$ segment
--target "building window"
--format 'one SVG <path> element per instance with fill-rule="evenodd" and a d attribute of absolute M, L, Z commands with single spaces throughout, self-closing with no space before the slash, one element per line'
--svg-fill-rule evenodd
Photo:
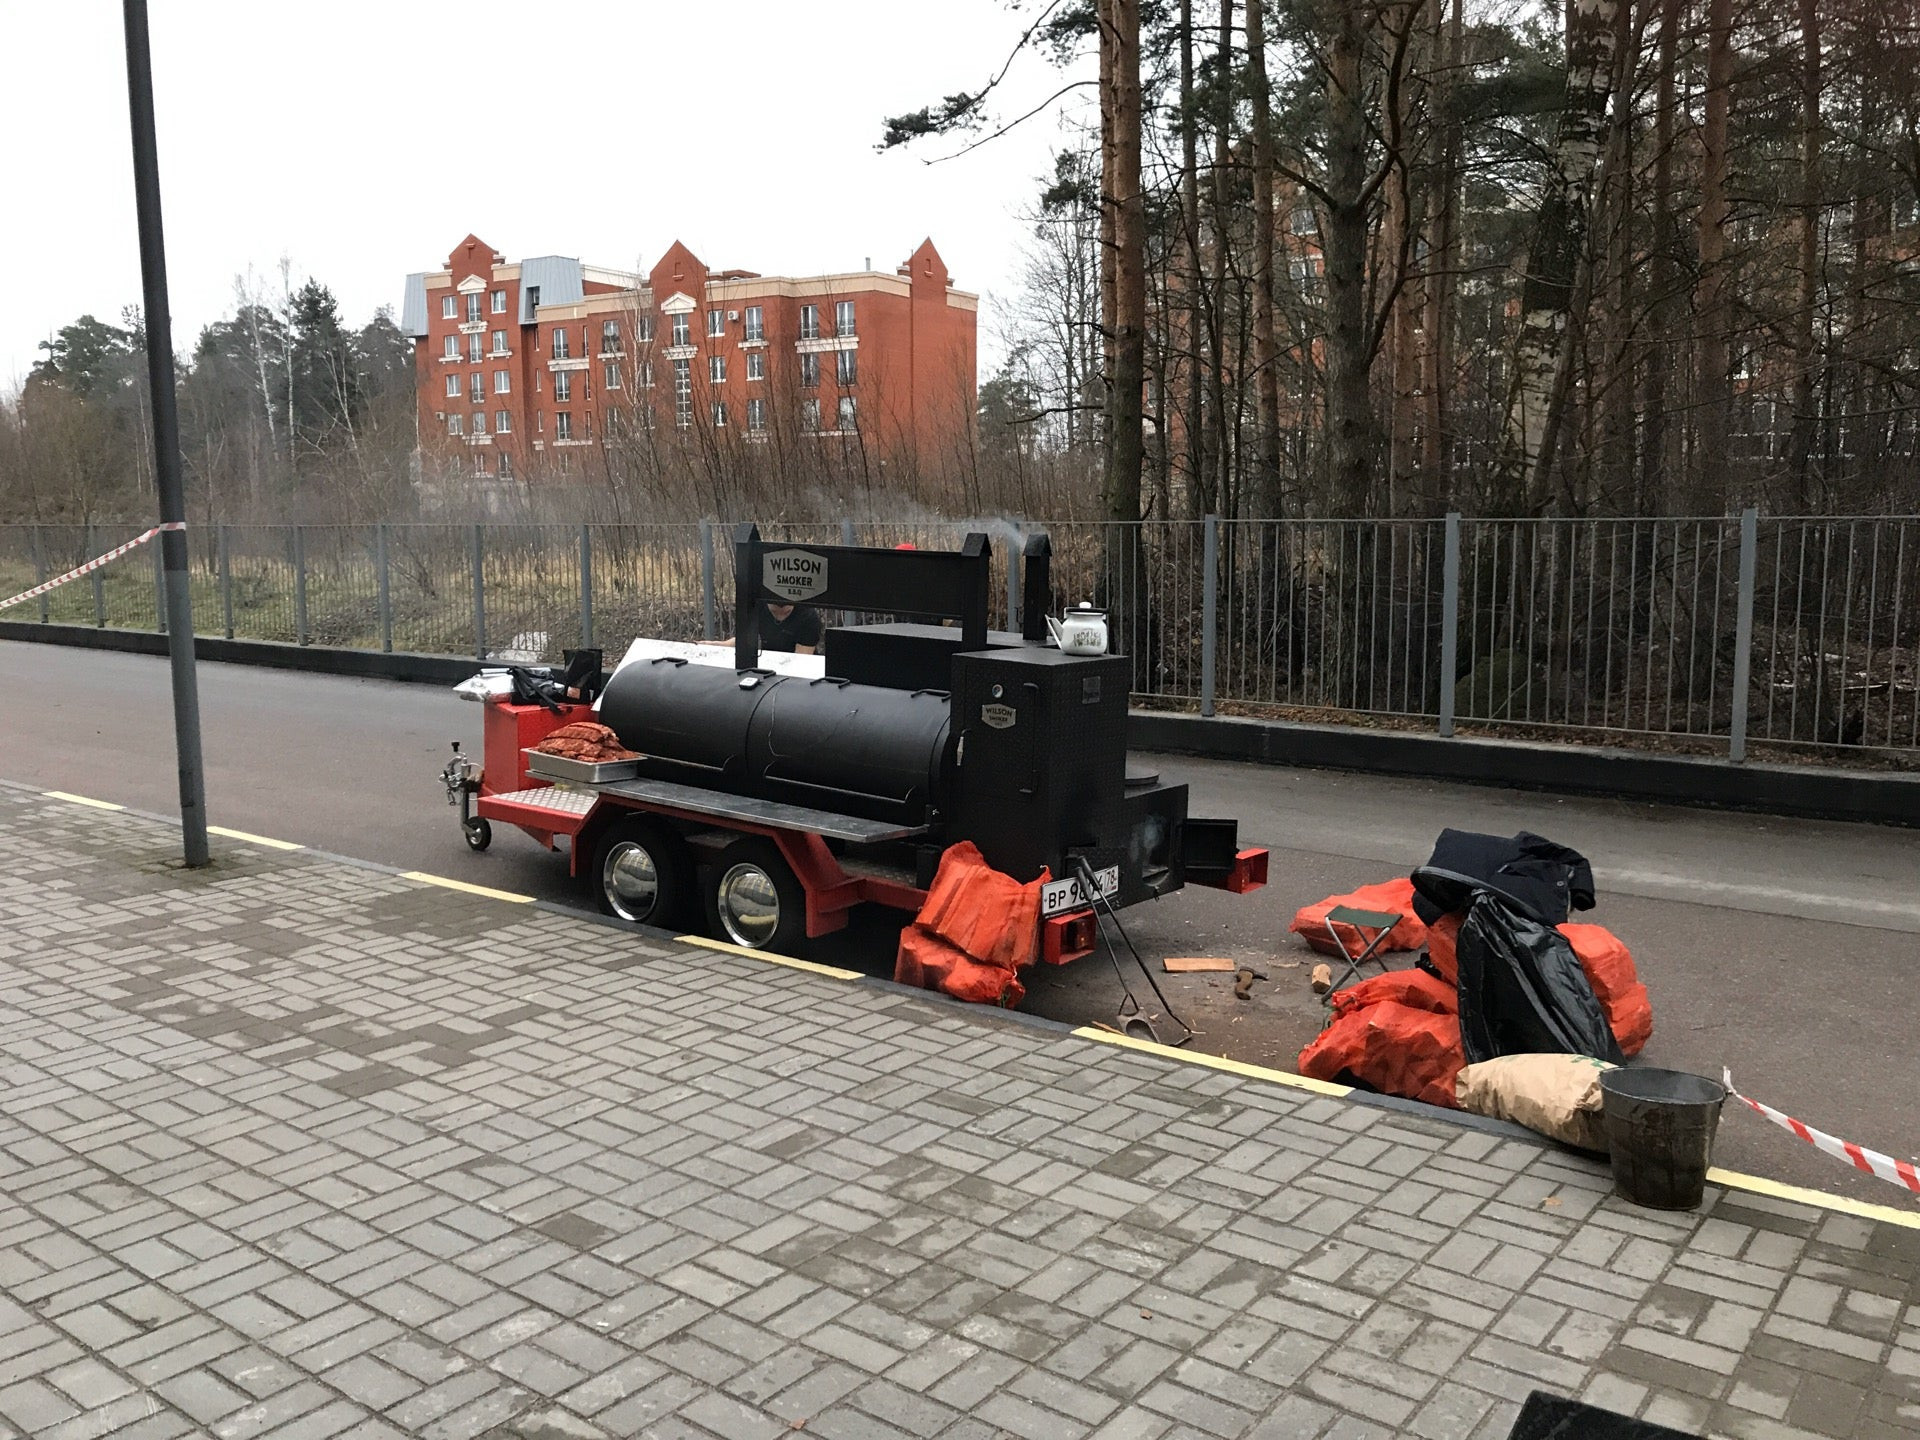
<path fill-rule="evenodd" d="M 747 307 L 744 313 L 745 334 L 744 338 L 748 341 L 764 341 L 763 316 L 763 307 L 756 305 Z"/>
<path fill-rule="evenodd" d="M 525 294 L 527 310 L 529 315 L 538 308 L 540 301 L 541 287 L 536 285 L 526 287 Z"/>
<path fill-rule="evenodd" d="M 496 370 L 494 374 L 494 393 L 499 394 L 511 393 L 510 372 L 505 370 Z"/>
<path fill-rule="evenodd" d="M 552 359 L 565 359 L 570 358 L 569 332 L 563 326 L 554 330 L 552 338 Z"/>
<path fill-rule="evenodd" d="M 678 428 L 688 428 L 691 416 L 691 361 L 686 358 L 679 358 L 672 361 L 674 372 L 674 395 L 676 422 Z"/>
<path fill-rule="evenodd" d="M 726 424 L 726 408 L 724 402 L 713 402 L 712 407 L 712 418 L 715 428 L 724 428 Z"/>
<path fill-rule="evenodd" d="M 765 379 L 765 352 L 753 351 L 746 355 L 746 379 L 750 381 L 757 381 Z"/>
<path fill-rule="evenodd" d="M 466 296 L 466 322 L 470 324 L 480 323 L 482 318 L 481 299 L 477 292 Z"/>
<path fill-rule="evenodd" d="M 616 363 L 607 363 L 604 368 L 604 389 L 609 390 L 617 390 L 621 388 L 621 375 L 620 366 Z"/>
<path fill-rule="evenodd" d="M 571 372 L 562 371 L 555 375 L 554 398 L 557 403 L 566 403 L 571 401 Z"/>
<path fill-rule="evenodd" d="M 644 361 L 639 368 L 639 385 L 643 388 L 651 388 L 654 384 L 653 366 L 651 361 Z"/>
<path fill-rule="evenodd" d="M 636 334 L 637 342 L 643 344 L 653 343 L 654 337 L 654 315 L 648 314 L 637 317 L 636 326 Z"/>
<path fill-rule="evenodd" d="M 457 360 L 459 353 L 458 337 L 450 334 L 443 339 L 443 358 L 450 360 Z"/>
<path fill-rule="evenodd" d="M 501 434 L 511 433 L 511 412 L 503 409 L 495 412 L 495 432 Z"/>
<path fill-rule="evenodd" d="M 482 475 L 487 474 L 489 469 L 487 452 L 483 451 L 476 451 L 473 456 L 475 463 L 475 473 Z"/>
<path fill-rule="evenodd" d="M 671 344 L 676 347 L 689 345 L 691 341 L 689 315 L 683 313 L 670 316 L 670 334 Z"/>
<path fill-rule="evenodd" d="M 478 436 L 487 435 L 487 413 L 483 410 L 475 412 L 472 418 L 472 434 Z"/>
<path fill-rule="evenodd" d="M 506 338 L 506 332 L 502 330 L 494 330 L 492 334 L 492 349 L 491 353 L 497 356 L 503 356 L 508 354 Z"/>
<path fill-rule="evenodd" d="M 611 441 L 623 424 L 622 413 L 618 408 L 610 407 L 605 412 L 603 424 L 603 439 Z"/>
<path fill-rule="evenodd" d="M 502 453 L 499 456 L 499 474 L 502 479 L 508 479 L 512 477 L 513 472 L 510 454 Z"/>
<path fill-rule="evenodd" d="M 854 302 L 850 300 L 836 302 L 836 316 L 835 320 L 836 336 L 849 337 L 856 335 Z"/>
<path fill-rule="evenodd" d="M 1290 218 L 1290 229 L 1295 236 L 1312 236 L 1317 230 L 1315 211 L 1312 206 L 1303 204 L 1295 207 Z"/>
<path fill-rule="evenodd" d="M 483 344 L 482 337 L 476 333 L 468 336 L 468 359 L 470 363 L 480 363 L 483 357 Z"/>
<path fill-rule="evenodd" d="M 766 401 L 762 398 L 752 398 L 747 401 L 747 429 L 751 432 L 764 432 L 766 428 Z"/>
<path fill-rule="evenodd" d="M 707 312 L 707 333 L 710 338 L 723 337 L 725 330 L 725 312 L 716 308 Z"/>
<path fill-rule="evenodd" d="M 484 375 L 478 371 L 470 372 L 468 383 L 468 390 L 469 398 L 472 403 L 478 403 L 482 400 L 484 393 Z"/>
<path fill-rule="evenodd" d="M 448 435 L 453 436 L 460 436 L 463 432 L 463 424 L 462 417 L 458 414 L 450 414 L 447 418 Z"/>
<path fill-rule="evenodd" d="M 724 355 L 714 355 L 709 357 L 709 374 L 710 382 L 714 384 L 723 384 L 726 379 L 726 361 Z"/>
<path fill-rule="evenodd" d="M 556 412 L 556 440 L 565 441 L 572 439 L 572 420 L 570 412 Z"/>
<path fill-rule="evenodd" d="M 455 320 L 457 316 L 457 298 L 450 294 L 443 297 L 441 311 L 443 320 Z"/>
<path fill-rule="evenodd" d="M 620 354 L 622 349 L 618 320 L 608 320 L 603 322 L 600 340 L 600 353 L 605 354 Z"/>
<path fill-rule="evenodd" d="M 853 396 L 843 396 L 839 398 L 837 410 L 837 427 L 844 431 L 857 431 L 856 404 Z"/>
<path fill-rule="evenodd" d="M 804 340 L 814 340 L 819 338 L 819 316 L 817 304 L 806 304 L 801 307 L 799 325 L 799 339 Z"/>
<path fill-rule="evenodd" d="M 836 353 L 836 380 L 841 387 L 848 387 L 857 383 L 857 351 L 843 350 Z"/>
<path fill-rule="evenodd" d="M 817 432 L 820 427 L 820 403 L 817 398 L 809 397 L 802 400 L 801 419 L 802 429 L 809 432 Z"/>
<path fill-rule="evenodd" d="M 507 309 L 507 299 L 505 290 L 502 289 L 491 291 L 491 310 L 493 314 L 505 314 Z"/>
<path fill-rule="evenodd" d="M 803 388 L 815 388 L 819 385 L 820 369 L 818 353 L 804 353 L 799 356 L 800 366 L 800 383 Z"/>
<path fill-rule="evenodd" d="M 461 381 L 458 373 L 450 373 L 447 377 L 446 391 L 448 398 L 458 399 L 461 393 Z"/>

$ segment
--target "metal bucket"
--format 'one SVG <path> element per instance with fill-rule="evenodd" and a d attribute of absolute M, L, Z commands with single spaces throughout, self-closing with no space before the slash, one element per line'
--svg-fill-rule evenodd
<path fill-rule="evenodd" d="M 1701 1204 L 1720 1112 L 1729 1091 L 1717 1081 L 1688 1073 L 1652 1068 L 1617 1068 L 1602 1072 L 1603 1114 L 1617 1190 L 1628 1200 L 1648 1208 L 1690 1211 Z"/>

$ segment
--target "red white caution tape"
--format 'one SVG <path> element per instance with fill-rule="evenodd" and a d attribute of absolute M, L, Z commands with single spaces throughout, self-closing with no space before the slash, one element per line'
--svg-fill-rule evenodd
<path fill-rule="evenodd" d="M 1763 1117 L 1790 1131 L 1822 1151 L 1846 1161 L 1861 1170 L 1920 1194 L 1920 1169 L 1914 1161 L 1901 1161 L 1814 1129 L 1796 1119 L 1741 1094 L 1734 1087 L 1729 1069 L 1723 1069 L 1723 1080 L 1729 1092 Z"/>
<path fill-rule="evenodd" d="M 163 522 L 129 541 L 86 562 L 74 569 L 0 602 L 0 611 L 31 599 L 100 568 L 123 556 L 163 532 L 186 530 L 185 522 Z"/>

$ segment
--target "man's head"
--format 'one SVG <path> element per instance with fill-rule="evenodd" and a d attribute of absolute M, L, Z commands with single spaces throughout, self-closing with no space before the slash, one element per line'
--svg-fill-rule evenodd
<path fill-rule="evenodd" d="M 769 613 L 777 620 L 784 622 L 794 611 L 794 605 L 789 603 L 770 602 L 768 606 Z"/>

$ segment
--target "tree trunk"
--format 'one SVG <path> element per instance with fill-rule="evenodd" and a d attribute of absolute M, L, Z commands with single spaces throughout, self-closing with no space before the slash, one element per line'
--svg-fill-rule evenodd
<path fill-rule="evenodd" d="M 1211 312 L 1212 317 L 1209 386 L 1209 401 L 1213 423 L 1212 449 L 1216 468 L 1216 504 L 1222 504 L 1231 492 L 1234 460 L 1226 379 L 1229 368 L 1228 360 L 1226 263 L 1231 211 L 1229 179 L 1231 164 L 1231 132 L 1234 109 L 1232 50 L 1233 0 L 1221 0 L 1216 69 L 1216 102 L 1212 188 Z"/>
<path fill-rule="evenodd" d="M 1547 499 L 1543 483 L 1552 465 L 1546 450 L 1559 372 L 1565 357 L 1577 271 L 1586 248 L 1593 184 L 1614 76 L 1620 0 L 1573 0 L 1566 12 L 1566 93 L 1556 133 L 1554 158 L 1530 248 L 1522 287 L 1520 328 L 1514 344 L 1511 384 L 1495 480 L 1497 506 L 1523 512 L 1538 510 Z"/>
<path fill-rule="evenodd" d="M 1264 0 L 1246 0 L 1247 79 L 1252 107 L 1251 157 L 1253 168 L 1253 256 L 1251 313 L 1257 424 L 1255 502 L 1259 515 L 1276 517 L 1283 512 L 1279 441 L 1278 354 L 1273 283 L 1275 228 L 1273 181 L 1275 159 L 1268 78 L 1265 61 Z"/>
<path fill-rule="evenodd" d="M 1679 474 L 1678 453 L 1667 419 L 1671 351 L 1678 338 L 1674 318 L 1677 283 L 1674 263 L 1679 245 L 1673 206 L 1673 152 L 1675 128 L 1678 33 L 1683 0 L 1657 0 L 1661 7 L 1658 43 L 1648 291 L 1649 344 L 1645 347 L 1640 389 L 1641 443 L 1640 461 L 1633 514 L 1654 513 L 1664 507 Z"/>
<path fill-rule="evenodd" d="M 1798 0 L 1802 47 L 1800 187 L 1797 292 L 1793 331 L 1795 360 L 1789 464 L 1793 488 L 1793 502 L 1800 513 L 1812 513 L 1816 506 L 1810 470 L 1813 436 L 1817 421 L 1813 406 L 1817 360 L 1815 346 L 1815 315 L 1818 292 L 1818 228 L 1821 211 L 1821 47 L 1818 0 Z"/>
<path fill-rule="evenodd" d="M 1183 243 L 1188 264 L 1184 301 L 1185 428 L 1188 515 L 1199 518 L 1212 510 L 1214 503 L 1211 475 L 1206 458 L 1205 414 L 1201 336 L 1205 327 L 1204 275 L 1201 255 L 1197 161 L 1198 119 L 1194 107 L 1193 0 L 1180 0 L 1180 124 L 1182 151 L 1182 203 Z"/>
<path fill-rule="evenodd" d="M 1143 451 L 1142 402 L 1145 320 L 1145 213 L 1141 179 L 1140 0 L 1101 0 L 1101 34 L 1104 110 L 1112 129 L 1103 134 L 1103 212 L 1111 216 L 1109 258 L 1112 305 L 1106 319 L 1112 363 L 1104 493 L 1107 545 L 1108 610 L 1119 620 L 1115 628 L 1132 660 L 1134 687 L 1144 688 L 1152 674 L 1145 589 L 1145 568 L 1139 526 Z"/>
<path fill-rule="evenodd" d="M 1327 222 L 1323 236 L 1326 288 L 1327 441 L 1330 503 L 1335 514 L 1360 517 L 1374 510 L 1370 471 L 1375 458 L 1375 424 L 1369 391 L 1370 348 L 1366 312 L 1367 205 L 1366 188 L 1366 125 L 1361 88 L 1362 16 L 1359 0 L 1330 0 L 1327 52 Z"/>
<path fill-rule="evenodd" d="M 1463 0 L 1454 0 L 1450 9 L 1442 2 L 1436 9 L 1436 25 L 1444 23 L 1446 31 L 1442 65 L 1443 79 L 1431 89 L 1434 109 L 1443 115 L 1433 228 L 1426 283 L 1424 398 L 1422 465 L 1430 508 L 1437 513 L 1449 508 L 1453 500 L 1449 454 L 1450 392 L 1455 377 L 1453 352 L 1455 273 L 1460 265 L 1457 214 L 1462 127 L 1454 116 L 1451 95 L 1463 56 Z"/>
<path fill-rule="evenodd" d="M 1697 436 L 1695 508 L 1705 514 L 1722 514 L 1728 502 L 1726 454 L 1731 388 L 1729 356 L 1730 290 L 1726 253 L 1729 173 L 1728 129 L 1732 60 L 1732 0 L 1709 0 L 1704 124 L 1702 130 L 1701 202 L 1697 218 L 1698 278 L 1695 303 L 1700 327 L 1695 390 Z"/>

